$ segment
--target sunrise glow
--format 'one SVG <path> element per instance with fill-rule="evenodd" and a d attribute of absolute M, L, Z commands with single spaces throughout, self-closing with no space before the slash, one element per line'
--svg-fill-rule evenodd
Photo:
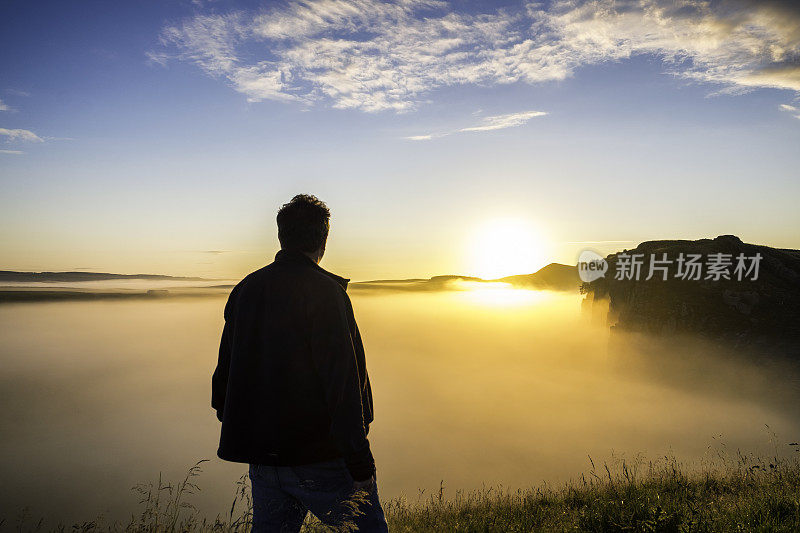
<path fill-rule="evenodd" d="M 541 233 L 532 222 L 522 218 L 497 218 L 482 223 L 475 231 L 469 241 L 471 273 L 479 277 L 489 280 L 511 275 L 532 273 L 546 264 L 545 245 Z"/>

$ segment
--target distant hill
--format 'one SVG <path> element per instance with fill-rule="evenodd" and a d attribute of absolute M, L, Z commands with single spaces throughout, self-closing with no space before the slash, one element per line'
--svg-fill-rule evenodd
<path fill-rule="evenodd" d="M 425 292 L 452 290 L 456 288 L 455 281 L 464 281 L 483 282 L 484 280 L 472 277 L 453 275 L 442 275 L 426 279 L 422 278 L 400 279 L 394 280 L 390 279 L 355 282 L 351 282 L 348 286 L 349 290 L 362 291 L 376 291 Z"/>
<path fill-rule="evenodd" d="M 605 277 L 583 285 L 581 289 L 587 295 L 583 305 L 589 308 L 608 307 L 608 323 L 614 330 L 640 332 L 659 335 L 688 334 L 750 348 L 800 355 L 800 251 L 743 243 L 737 236 L 725 235 L 714 239 L 688 240 L 668 240 L 643 242 L 634 249 L 608 256 L 609 269 Z M 677 269 L 676 258 L 681 254 L 701 254 L 705 259 L 710 254 L 730 254 L 735 259 L 740 253 L 749 258 L 761 253 L 758 278 L 738 280 L 733 274 L 730 279 L 705 279 L 706 271 L 699 280 L 676 279 Z M 644 255 L 641 280 L 615 279 L 621 253 Z M 671 263 L 666 281 L 659 274 L 646 281 L 651 253 L 660 259 L 665 252 Z"/>
<path fill-rule="evenodd" d="M 501 278 L 496 281 L 509 283 L 516 287 L 548 290 L 567 291 L 577 291 L 581 285 L 581 281 L 579 277 L 577 267 L 573 266 L 556 263 L 552 263 L 532 274 L 518 275 Z"/>
<path fill-rule="evenodd" d="M 125 274 L 82 272 L 75 271 L 71 272 L 32 272 L 10 271 L 0 271 L 0 282 L 76 282 L 136 279 L 145 280 L 176 281 L 209 281 L 209 279 L 198 277 L 189 277 L 173 276 L 150 274 Z"/>
<path fill-rule="evenodd" d="M 113 290 L 109 291 L 85 289 L 46 289 L 34 288 L 8 289 L 0 288 L 0 304 L 9 303 L 55 302 L 80 301 L 125 300 L 175 298 L 202 297 L 226 295 L 231 286 L 216 286 L 212 287 L 194 287 L 174 289 L 124 290 Z"/>
<path fill-rule="evenodd" d="M 495 280 L 486 280 L 476 277 L 453 275 L 439 275 L 427 279 L 419 278 L 393 280 L 389 279 L 349 283 L 352 291 L 377 291 L 426 292 L 459 290 L 458 281 L 477 283 L 503 282 L 519 288 L 578 292 L 579 284 L 576 267 L 553 263 L 532 274 L 512 276 Z M 28 302 L 146 298 L 217 294 L 213 291 L 228 290 L 234 288 L 230 283 L 210 286 L 184 287 L 179 290 L 117 290 L 103 291 L 84 288 L 61 289 L 34 287 L 0 287 L 0 303 L 13 302 Z M 215 281 L 207 278 L 173 276 L 150 274 L 124 274 L 81 272 L 34 272 L 0 271 L 0 286 L 4 282 L 82 282 L 120 280 L 176 281 Z"/>
<path fill-rule="evenodd" d="M 377 280 L 351 283 L 350 288 L 357 290 L 422 291 L 458 290 L 458 286 L 455 282 L 460 281 L 482 283 L 503 282 L 519 288 L 543 290 L 572 291 L 577 292 L 580 286 L 580 280 L 578 276 L 576 267 L 556 263 L 552 263 L 534 273 L 511 276 L 490 280 L 475 277 L 456 275 L 445 275 L 435 276 L 428 279 L 417 278 L 400 280 Z"/>

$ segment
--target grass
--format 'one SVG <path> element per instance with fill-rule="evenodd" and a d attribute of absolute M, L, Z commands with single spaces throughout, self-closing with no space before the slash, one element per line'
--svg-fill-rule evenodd
<path fill-rule="evenodd" d="M 555 489 L 543 488 L 512 492 L 489 490 L 458 495 L 449 501 L 440 494 L 422 503 L 408 504 L 400 500 L 388 501 L 385 506 L 391 529 L 395 531 L 500 531 L 504 532 L 559 531 L 619 532 L 632 531 L 665 532 L 800 531 L 800 463 L 797 459 L 764 461 L 739 454 L 734 462 L 688 472 L 673 458 L 665 457 L 662 461 L 637 464 L 633 469 L 623 460 L 614 469 L 605 464 L 598 472 L 593 462 L 589 476 Z"/>
<path fill-rule="evenodd" d="M 764 460 L 738 452 L 734 457 L 721 457 L 698 468 L 688 468 L 669 456 L 653 462 L 622 460 L 596 467 L 592 459 L 590 472 L 577 480 L 555 488 L 545 486 L 517 491 L 490 489 L 447 496 L 444 484 L 435 495 L 413 502 L 402 498 L 384 501 L 384 507 L 391 531 L 414 532 L 488 532 L 558 531 L 617 532 L 643 531 L 654 532 L 795 532 L 800 531 L 800 461 L 796 452 L 787 458 Z M 201 472 L 202 461 L 191 468 L 183 480 L 176 484 L 165 483 L 161 480 L 133 487 L 140 498 L 140 510 L 126 523 L 106 523 L 100 520 L 54 528 L 58 531 L 85 532 L 244 532 L 250 530 L 252 504 L 246 475 L 240 479 L 228 513 L 213 520 L 202 519 L 189 500 L 199 488 L 195 481 Z M 4 524 L 18 531 L 43 531 L 43 524 L 21 514 L 15 524 Z M 309 515 L 303 531 L 331 531 Z M 798 452 L 798 443 L 790 443 L 791 451 Z"/>

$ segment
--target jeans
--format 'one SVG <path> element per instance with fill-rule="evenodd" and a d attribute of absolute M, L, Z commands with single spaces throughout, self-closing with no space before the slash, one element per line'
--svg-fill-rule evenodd
<path fill-rule="evenodd" d="M 376 483 L 369 489 L 354 496 L 354 482 L 341 458 L 322 462 L 298 466 L 272 466 L 251 464 L 249 471 L 253 500 L 253 533 L 272 532 L 298 532 L 309 511 L 326 525 L 347 528 L 354 525 L 355 531 L 370 532 L 387 532 L 388 528 L 378 496 Z"/>

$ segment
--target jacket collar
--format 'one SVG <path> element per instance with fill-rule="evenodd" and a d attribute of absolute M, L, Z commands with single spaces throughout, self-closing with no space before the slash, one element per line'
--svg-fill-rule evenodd
<path fill-rule="evenodd" d="M 346 289 L 350 280 L 329 272 L 321 267 L 304 253 L 297 251 L 279 250 L 275 257 L 275 261 L 281 263 L 290 263 L 306 265 L 317 270 L 335 281 L 345 289 Z"/>

